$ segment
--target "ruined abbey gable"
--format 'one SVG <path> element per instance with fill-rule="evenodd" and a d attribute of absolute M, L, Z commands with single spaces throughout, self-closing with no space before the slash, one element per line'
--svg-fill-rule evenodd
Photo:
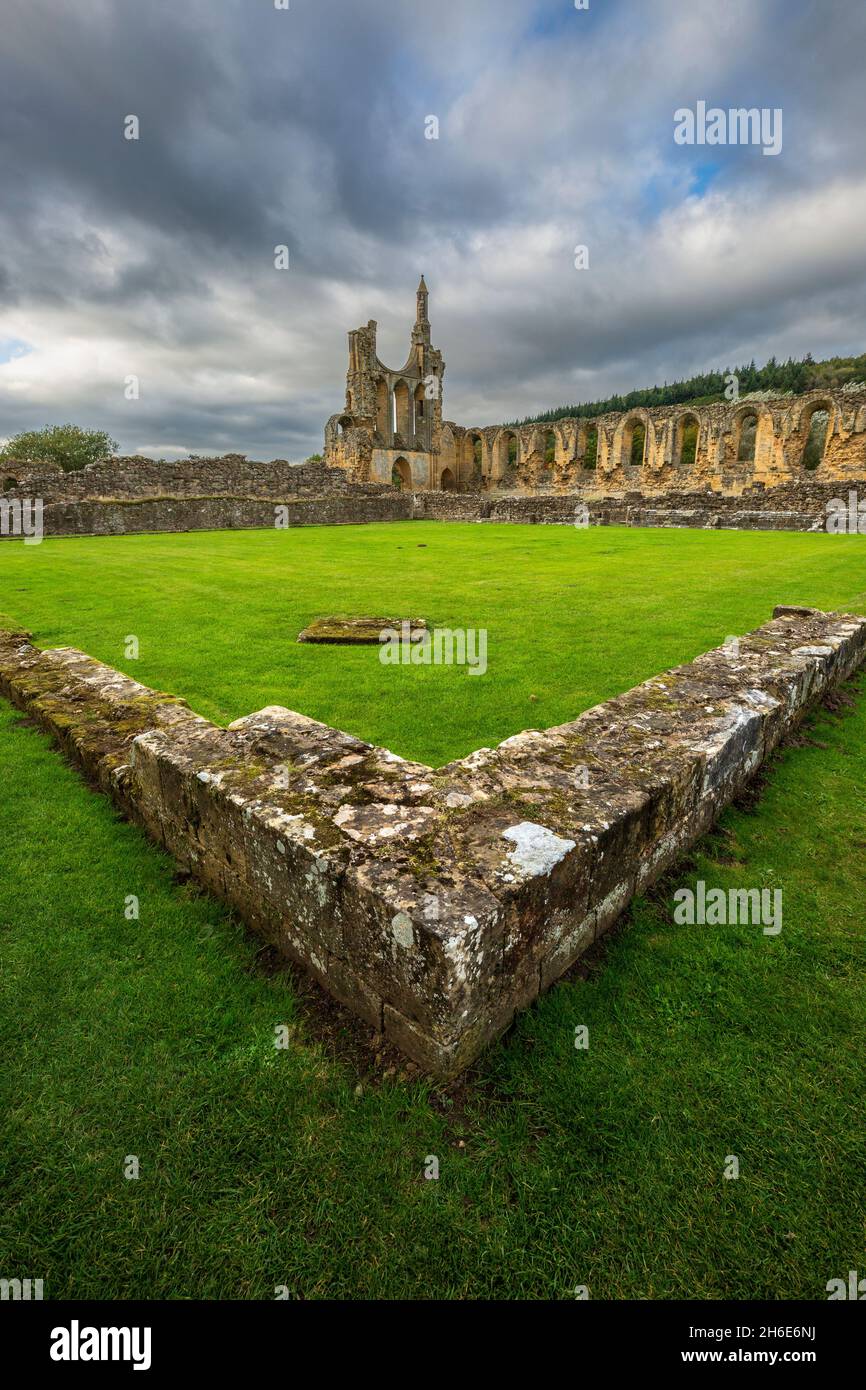
<path fill-rule="evenodd" d="M 375 321 L 349 334 L 346 411 L 329 419 L 325 434 L 325 462 L 344 469 L 358 482 L 394 483 L 406 489 L 529 494 L 576 493 L 616 497 L 632 491 L 648 495 L 704 491 L 735 497 L 758 484 L 768 488 L 804 481 L 852 481 L 866 478 L 866 389 L 838 389 L 772 398 L 762 396 L 702 406 L 668 406 L 519 426 L 466 427 L 442 419 L 444 361 L 431 346 L 427 288 L 422 277 L 409 359 L 405 367 L 394 372 L 377 359 Z"/>
<path fill-rule="evenodd" d="M 456 475 L 445 476 L 441 461 L 442 419 L 442 383 L 445 367 L 441 354 L 431 346 L 427 287 L 422 276 L 417 292 L 416 322 L 412 330 L 409 357 L 401 369 L 389 369 L 378 359 L 376 339 L 377 323 L 371 320 L 366 327 L 350 332 L 345 413 L 331 417 L 325 430 L 325 460 L 328 465 L 345 468 L 356 481 L 392 483 L 413 491 L 456 486 Z"/>

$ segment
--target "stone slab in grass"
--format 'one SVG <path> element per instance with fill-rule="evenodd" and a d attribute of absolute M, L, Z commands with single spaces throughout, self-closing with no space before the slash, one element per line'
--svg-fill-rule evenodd
<path fill-rule="evenodd" d="M 409 640 L 419 640 L 418 634 L 427 631 L 426 619 L 390 617 L 351 617 L 328 616 L 316 619 L 299 634 L 297 642 L 308 643 L 345 645 L 380 645 L 382 631 L 394 630 Z"/>

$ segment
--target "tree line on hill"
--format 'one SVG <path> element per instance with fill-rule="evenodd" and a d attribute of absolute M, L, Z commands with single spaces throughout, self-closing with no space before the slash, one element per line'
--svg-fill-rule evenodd
<path fill-rule="evenodd" d="M 684 404 L 703 405 L 724 401 L 727 382 L 732 375 L 737 377 L 740 397 L 756 391 L 771 391 L 777 394 L 801 394 L 811 390 L 836 388 L 866 378 L 866 354 L 856 357 L 836 357 L 816 362 L 810 353 L 798 360 L 790 358 L 780 363 L 773 355 L 763 367 L 758 367 L 753 359 L 748 365 L 699 374 L 683 380 L 612 396 L 606 399 L 559 407 L 509 423 L 514 426 L 549 422 L 573 416 L 597 416 L 612 412 L 623 412 L 634 408 Z"/>

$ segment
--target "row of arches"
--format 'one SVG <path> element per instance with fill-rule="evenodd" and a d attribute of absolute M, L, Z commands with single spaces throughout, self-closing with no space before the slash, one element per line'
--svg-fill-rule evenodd
<path fill-rule="evenodd" d="M 396 382 L 390 390 L 386 379 L 380 376 L 376 388 L 376 429 L 384 441 L 396 434 L 407 440 L 418 435 L 426 422 L 430 403 L 426 398 L 424 382 L 413 383 L 402 378 Z"/>
<path fill-rule="evenodd" d="M 468 431 L 456 449 L 460 478 L 467 482 L 478 481 L 487 473 L 501 480 L 530 458 L 551 472 L 559 456 L 568 465 L 592 471 L 597 465 L 599 453 L 599 426 L 593 423 L 578 422 L 573 435 L 563 439 L 552 429 L 544 431 L 533 430 L 529 439 L 506 427 L 491 437 L 479 431 Z M 772 412 L 747 405 L 735 415 L 727 432 L 722 434 L 720 467 L 740 471 L 755 467 L 762 444 L 772 444 L 776 428 Z M 832 430 L 834 403 L 820 400 L 809 403 L 792 424 L 790 435 L 795 458 L 788 461 L 808 471 L 815 471 L 824 459 Z M 648 462 L 653 451 L 660 422 L 638 413 L 626 416 L 616 427 L 608 450 L 611 467 L 635 476 Z M 696 411 L 684 410 L 674 423 L 669 458 L 673 468 L 684 473 L 693 470 L 707 441 L 707 426 Z"/>
<path fill-rule="evenodd" d="M 401 456 L 396 459 L 392 465 L 391 484 L 404 492 L 414 490 L 414 484 L 411 466 L 406 458 Z M 452 469 L 446 466 L 442 471 L 439 484 L 442 490 L 450 491 L 457 489 L 457 479 Z"/>

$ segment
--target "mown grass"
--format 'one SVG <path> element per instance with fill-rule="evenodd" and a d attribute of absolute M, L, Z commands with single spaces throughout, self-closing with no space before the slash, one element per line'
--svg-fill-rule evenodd
<path fill-rule="evenodd" d="M 776 602 L 802 602 L 824 607 L 866 607 L 866 540 L 861 537 L 789 534 L 403 523 L 372 526 L 45 541 L 42 545 L 0 544 L 0 619 L 30 626 L 41 645 L 73 644 L 153 686 L 186 696 L 197 711 L 223 723 L 269 704 L 283 704 L 435 766 L 525 728 L 549 726 L 768 619 Z M 488 630 L 487 674 L 473 677 L 465 667 L 383 667 L 376 648 L 329 648 L 297 644 L 297 634 L 317 616 L 393 613 L 448 627 Z M 126 637 L 139 638 L 139 660 L 125 658 Z"/>
<path fill-rule="evenodd" d="M 271 1298 L 280 1284 L 300 1298 L 569 1298 L 584 1283 L 593 1298 L 824 1298 L 827 1280 L 866 1266 L 863 1124 L 866 1102 L 863 898 L 866 809 L 866 698 L 846 712 L 818 717 L 806 743 L 780 755 L 755 806 L 733 810 L 670 884 L 638 902 L 590 975 L 561 981 L 483 1058 L 462 1088 L 441 1092 L 422 1080 L 360 1072 L 302 1001 L 290 974 L 262 972 L 255 943 L 214 901 L 176 883 L 172 864 L 80 781 L 40 735 L 0 704 L 0 1011 L 4 1065 L 0 1275 L 45 1278 L 46 1296 Z M 528 621 L 506 583 L 539 615 L 556 615 L 558 643 L 540 622 L 545 651 L 556 656 L 569 629 L 551 595 L 551 576 L 580 566 L 583 671 L 572 647 L 565 667 L 588 704 L 608 693 L 613 665 L 621 687 L 763 619 L 773 602 L 796 599 L 834 605 L 863 590 L 861 550 L 820 537 L 676 536 L 693 550 L 691 572 L 651 533 L 596 533 L 619 551 L 633 589 L 597 556 L 602 575 L 556 531 L 523 532 L 503 546 L 529 546 L 535 586 L 482 528 L 409 528 L 403 546 L 428 530 L 461 566 L 448 578 L 431 577 L 429 607 L 487 594 L 502 634 Z M 47 641 L 67 640 L 118 662 L 99 623 L 134 600 L 145 640 L 160 652 L 126 668 L 230 716 L 263 703 L 272 676 L 238 643 L 238 671 L 227 670 L 226 629 L 239 630 L 237 613 L 277 604 L 260 536 L 145 538 L 168 549 L 164 621 L 149 609 L 157 589 L 154 551 L 122 541 L 58 543 L 32 568 L 0 547 L 1 607 Z M 434 758 L 513 731 L 525 722 L 519 696 L 484 692 L 489 676 L 450 686 L 460 710 L 447 739 L 429 734 L 431 692 L 422 679 L 383 710 L 370 710 L 350 682 L 333 694 L 334 707 L 357 710 L 357 731 L 398 728 L 382 740 Z M 784 929 L 775 939 L 752 927 L 674 927 L 671 888 L 701 878 L 711 885 L 783 888 Z M 379 611 L 386 576 L 356 577 L 383 542 L 373 530 L 326 532 L 297 567 L 298 587 L 332 583 L 309 557 L 326 549 L 344 567 L 342 609 Z M 225 706 L 203 688 L 208 666 L 199 621 L 211 607 L 200 572 L 184 578 L 182 539 L 193 541 L 185 558 L 219 553 L 235 579 L 221 578 L 225 619 L 211 673 Z M 540 696 L 545 724 L 568 698 L 538 660 L 514 677 Z M 189 633 L 195 658 L 174 650 L 163 630 Z M 274 1049 L 273 1028 L 290 1024 L 290 1047 Z M 575 1025 L 589 1026 L 590 1049 L 573 1048 Z M 440 1157 L 440 1180 L 423 1179 L 428 1154 Z M 140 921 L 125 919 L 126 895 L 140 898 Z M 141 1160 L 137 1182 L 122 1176 L 128 1154 Z M 723 1177 L 729 1154 L 740 1157 L 740 1179 Z M 412 565 L 411 612 L 424 587 Z M 303 611 L 329 611 L 316 592 Z M 777 579 L 762 539 L 775 544 Z M 184 630 L 180 589 L 191 596 Z M 244 543 L 259 562 L 246 569 Z"/>

